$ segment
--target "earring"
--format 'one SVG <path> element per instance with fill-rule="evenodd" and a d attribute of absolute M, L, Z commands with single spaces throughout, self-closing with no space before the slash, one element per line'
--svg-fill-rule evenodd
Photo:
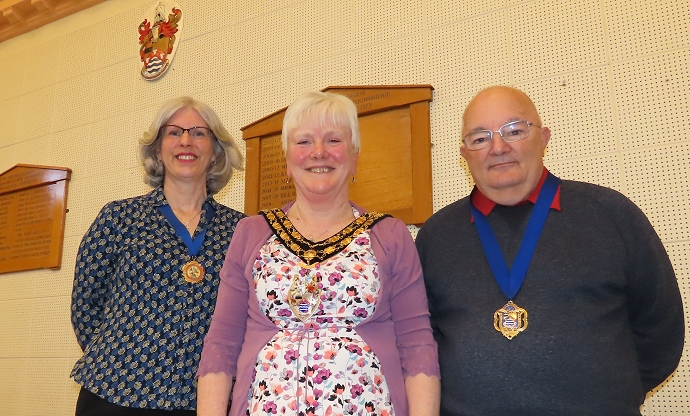
<path fill-rule="evenodd" d="M 215 166 L 217 162 L 216 162 L 215 158 L 213 161 L 212 159 L 211 166 Z"/>
<path fill-rule="evenodd" d="M 286 184 L 289 184 L 290 182 L 290 177 L 288 176 L 286 180 Z"/>
<path fill-rule="evenodd" d="M 356 183 L 356 180 L 354 175 L 352 178 L 352 183 Z"/>

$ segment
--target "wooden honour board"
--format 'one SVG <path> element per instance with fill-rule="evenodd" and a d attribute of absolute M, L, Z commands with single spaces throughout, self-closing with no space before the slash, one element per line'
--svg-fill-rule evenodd
<path fill-rule="evenodd" d="M 349 184 L 350 200 L 366 209 L 389 213 L 408 224 L 421 224 L 433 214 L 432 198 L 430 121 L 429 104 L 432 100 L 433 87 L 429 85 L 401 85 L 397 86 L 343 86 L 327 87 L 324 91 L 345 95 L 357 105 L 361 135 L 361 147 L 355 183 Z M 245 202 L 245 214 L 254 215 L 261 209 L 280 207 L 295 198 L 295 190 L 292 183 L 286 184 L 286 166 L 281 143 L 282 123 L 286 107 L 242 128 L 247 151 Z"/>
<path fill-rule="evenodd" d="M 67 168 L 18 164 L 0 175 L 0 273 L 46 268 L 60 269 L 66 216 L 66 203 L 69 180 L 71 176 L 71 170 Z"/>

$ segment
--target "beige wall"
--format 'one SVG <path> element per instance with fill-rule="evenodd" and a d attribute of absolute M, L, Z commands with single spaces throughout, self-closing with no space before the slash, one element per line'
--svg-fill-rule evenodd
<path fill-rule="evenodd" d="M 436 89 L 431 111 L 435 210 L 469 193 L 472 185 L 458 151 L 461 111 L 475 91 L 492 84 L 512 84 L 530 93 L 553 132 L 546 163 L 561 178 L 584 180 L 616 188 L 630 197 L 647 213 L 670 253 L 687 305 L 690 300 L 690 239 L 688 165 L 690 122 L 690 1 L 582 0 L 578 1 L 452 0 L 310 0 L 236 1 L 178 0 L 185 14 L 181 45 L 170 70 L 161 80 L 146 83 L 139 75 L 137 27 L 152 2 L 139 0 L 112 0 L 0 45 L 0 173 L 18 163 L 65 166 L 72 169 L 62 270 L 0 274 L 0 415 L 72 415 L 78 387 L 67 377 L 80 352 L 68 321 L 74 256 L 80 239 L 104 202 L 146 192 L 135 155 L 136 141 L 163 99 L 189 93 L 214 107 L 236 138 L 242 138 L 239 128 L 288 104 L 298 92 L 334 85 L 431 83 Z M 644 405 L 646 415 L 690 414 L 690 361 L 687 354 L 675 376 Z M 233 208 L 242 209 L 244 184 L 240 173 L 217 198 Z"/>

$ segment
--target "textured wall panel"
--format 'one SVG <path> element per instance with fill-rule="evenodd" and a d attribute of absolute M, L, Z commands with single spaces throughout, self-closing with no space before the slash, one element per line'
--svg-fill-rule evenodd
<path fill-rule="evenodd" d="M 14 156 L 18 163 L 41 165 L 50 165 L 52 160 L 50 151 L 51 137 L 50 135 L 27 140 L 19 143 L 14 146 Z"/>
<path fill-rule="evenodd" d="M 227 63 L 227 53 L 217 53 L 216 50 L 234 50 L 234 40 L 230 35 L 231 31 L 227 28 L 217 32 L 218 36 L 206 36 L 190 39 L 181 43 L 174 61 L 175 67 L 170 69 L 174 71 L 175 81 L 178 85 L 178 95 L 192 95 L 196 92 L 217 88 L 233 78 L 232 66 Z"/>
<path fill-rule="evenodd" d="M 297 3 L 297 0 L 265 0 L 261 1 L 232 1 L 231 15 L 233 16 L 234 21 L 241 22 L 281 9 L 291 4 Z M 214 5 L 215 1 L 205 1 Z"/>
<path fill-rule="evenodd" d="M 187 0 L 177 0 L 184 14 L 184 23 L 182 37 L 186 39 L 190 39 L 200 36 L 216 40 L 221 43 L 227 41 L 216 31 L 236 23 L 239 17 L 233 11 L 238 1 L 209 1 Z M 264 2 L 255 2 L 259 4 Z"/>
<path fill-rule="evenodd" d="M 299 3 L 290 9 L 288 25 L 284 26 L 285 34 L 289 40 L 289 50 L 290 66 L 297 64 L 310 63 L 334 55 L 340 54 L 352 48 L 354 40 L 353 23 L 355 19 L 352 2 L 346 1 L 328 1 L 311 0 Z"/>
<path fill-rule="evenodd" d="M 296 88 L 296 93 L 312 90 L 320 90 L 328 86 L 354 85 L 352 64 L 353 58 L 353 53 L 340 54 L 342 55 L 333 56 L 327 60 L 322 60 L 305 64 L 300 67 L 298 73 L 298 84 Z"/>
<path fill-rule="evenodd" d="M 24 71 L 25 56 L 21 54 L 17 54 L 8 59 L 4 59 L 0 60 L 0 74 L 2 74 L 2 88 L 0 88 L 0 102 L 10 98 L 19 96 L 22 92 L 22 83 Z"/>
<path fill-rule="evenodd" d="M 42 415 L 73 414 L 76 397 L 68 397 L 67 393 L 74 390 L 74 384 L 68 377 L 73 363 L 72 359 L 32 359 L 28 364 L 26 391 L 23 395 L 24 407 L 24 415 Z M 39 394 L 33 395 L 29 392 L 43 392 Z"/>
<path fill-rule="evenodd" d="M 444 25 L 471 17 L 485 14 L 486 12 L 501 8 L 505 2 L 501 0 L 488 0 L 466 1 L 461 3 L 444 0 L 430 0 L 425 2 L 424 9 L 426 16 L 426 24 L 427 28 L 432 28 Z M 488 25 L 492 24 L 488 16 L 485 23 Z"/>
<path fill-rule="evenodd" d="M 128 113 L 97 122 L 92 125 L 92 142 L 89 148 L 88 159 L 91 166 L 98 166 L 97 174 L 102 175 L 112 171 L 133 168 L 139 166 L 138 155 L 138 132 L 134 132 L 132 128 L 132 115 Z M 107 152 L 106 149 L 118 149 L 118 152 Z"/>
<path fill-rule="evenodd" d="M 354 83 L 358 85 L 413 84 L 420 84 L 427 83 L 424 42 L 422 34 L 415 36 L 398 39 L 385 43 L 376 45 L 363 50 L 359 50 L 354 53 L 353 78 Z"/>
<path fill-rule="evenodd" d="M 297 4 L 289 9 L 286 25 L 291 28 L 290 33 L 290 46 L 288 59 L 292 65 L 308 62 L 315 60 L 315 51 L 314 26 L 319 25 L 324 19 L 320 11 L 325 9 L 325 7 L 319 7 L 332 2 L 305 1 Z M 305 25 L 297 24 L 298 21 L 306 21 L 313 22 L 313 24 Z M 339 19 L 340 22 L 348 22 L 353 19 Z M 352 33 L 345 32 L 343 37 L 346 38 Z M 347 2 L 338 2 L 339 5 Z M 317 15 L 322 19 L 317 19 Z"/>
<path fill-rule="evenodd" d="M 20 112 L 20 107 L 21 97 L 17 96 L 0 102 L 0 126 L 4 126 L 3 133 L 3 138 L 0 142 L 0 149 L 7 146 L 14 144 L 18 141 L 18 120 Z"/>
<path fill-rule="evenodd" d="M 284 21 L 290 14 L 285 10 L 278 11 L 260 16 L 251 20 L 243 22 L 234 27 L 233 37 L 237 43 L 238 49 L 236 55 L 236 81 L 243 80 L 277 71 L 287 67 L 290 47 L 290 37 L 282 30 L 289 30 L 283 27 Z"/>
<path fill-rule="evenodd" d="M 15 300 L 0 301 L 0 333 L 3 339 L 0 345 L 0 357 L 7 358 L 16 358 L 27 357 L 27 354 L 31 332 L 32 309 L 34 300 L 30 299 L 19 299 Z M 25 273 L 15 275 L 15 277 L 27 278 Z"/>
<path fill-rule="evenodd" d="M 56 87 L 54 85 L 25 94 L 21 96 L 20 109 L 16 141 L 24 141 L 28 139 L 48 134 L 51 129 L 54 105 Z"/>
<path fill-rule="evenodd" d="M 687 141 L 690 135 L 690 50 L 686 49 L 663 54 L 641 58 L 612 65 L 613 90 L 620 123 L 620 132 L 624 150 L 672 142 Z"/>
<path fill-rule="evenodd" d="M 22 82 L 17 84 L 23 88 L 22 89 L 23 94 L 55 84 L 57 77 L 57 64 L 60 58 L 60 49 L 53 43 L 45 43 L 29 49 L 19 54 L 18 59 L 13 63 L 21 70 L 22 76 Z"/>
<path fill-rule="evenodd" d="M 353 0 L 353 15 L 355 23 L 355 48 L 361 48 L 398 38 L 405 37 L 420 32 L 424 27 L 423 1 L 419 0 L 404 1 L 388 0 L 371 1 L 367 0 Z"/>
<path fill-rule="evenodd" d="M 583 158 L 555 161 L 546 164 L 550 171 L 561 178 L 593 183 L 614 189 L 624 193 L 624 186 L 619 164 L 619 158 L 617 154 L 606 154 Z"/>
<path fill-rule="evenodd" d="M 274 75 L 268 75 L 237 83 L 234 88 L 236 104 L 234 116 L 239 123 L 240 127 L 251 123 L 279 109 L 277 101 L 277 94 L 276 89 L 271 85 L 274 79 Z"/>
<path fill-rule="evenodd" d="M 613 62 L 621 61 L 682 47 L 690 47 L 690 32 L 688 28 L 690 21 L 690 2 L 682 0 L 660 0 L 650 1 L 636 0 L 632 1 L 624 0 L 605 0 L 604 5 L 608 39 L 611 58 Z"/>
<path fill-rule="evenodd" d="M 99 46 L 96 42 L 100 29 L 100 24 L 94 24 L 66 35 L 50 46 L 57 47 L 59 51 L 59 55 L 56 62 L 57 66 L 56 81 L 58 82 L 84 75 L 96 67 L 96 61 L 98 58 Z M 132 27 L 134 42 L 138 42 L 138 35 Z"/>
<path fill-rule="evenodd" d="M 429 81 L 435 88 L 435 99 L 440 100 L 463 95 L 472 95 L 481 89 L 490 85 L 511 83 L 509 43 L 508 32 L 493 29 L 499 25 L 490 22 L 504 22 L 506 18 L 505 10 L 500 10 L 433 30 L 428 32 L 426 37 Z"/>
<path fill-rule="evenodd" d="M 95 71 L 94 76 L 93 97 L 92 101 L 93 105 L 93 121 L 101 120 L 112 117 L 116 115 L 130 112 L 132 108 L 132 104 L 134 93 L 132 86 L 140 75 L 134 69 L 133 63 L 136 59 L 132 58 Z"/>
<path fill-rule="evenodd" d="M 132 9 L 118 14 L 98 23 L 97 40 L 95 46 L 98 50 L 92 69 L 98 70 L 131 59 L 135 59 L 140 63 L 139 52 L 138 27 L 145 17 L 138 10 Z"/>
<path fill-rule="evenodd" d="M 93 98 L 96 85 L 96 77 L 94 71 L 86 74 L 75 77 L 59 83 L 55 84 L 55 98 L 52 117 L 53 121 L 52 127 L 52 131 L 58 131 L 90 123 L 92 120 L 94 105 Z"/>
<path fill-rule="evenodd" d="M 277 73 L 273 74 L 274 79 L 278 84 L 275 88 L 275 94 L 273 104 L 274 110 L 272 112 L 285 107 L 294 101 L 298 94 L 302 93 L 304 90 L 298 90 L 299 76 L 299 68 L 295 67 L 284 70 Z"/>
<path fill-rule="evenodd" d="M 509 53 L 516 81 L 520 82 L 526 80 L 604 64 L 606 59 L 603 23 L 599 0 L 572 1 L 564 0 L 555 1 L 549 0 L 530 1 L 508 9 L 505 22 L 496 21 L 496 25 L 504 24 L 510 34 L 510 49 Z"/>
<path fill-rule="evenodd" d="M 3 377 L 0 377 L 0 414 L 11 416 L 20 416 L 27 415 L 24 409 L 24 402 L 23 397 L 27 392 L 28 375 L 27 372 L 27 359 L 10 359 L 4 358 L 0 360 L 0 373 Z"/>
<path fill-rule="evenodd" d="M 12 273 L 0 274 L 0 302 L 11 300 L 30 299 L 34 297 L 33 289 L 35 287 L 33 279 L 25 277 L 27 273 L 16 272 Z M 4 332 L 2 335 L 4 341 Z"/>

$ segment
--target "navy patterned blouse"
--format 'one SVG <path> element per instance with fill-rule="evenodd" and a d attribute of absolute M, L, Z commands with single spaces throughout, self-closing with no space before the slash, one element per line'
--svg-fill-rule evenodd
<path fill-rule="evenodd" d="M 145 195 L 109 203 L 101 211 L 82 240 L 77 254 L 71 311 L 71 318 L 78 342 L 84 352 L 73 368 L 71 376 L 86 389 L 115 404 L 137 408 L 162 409 L 196 409 L 196 383 L 194 379 L 203 344 L 215 306 L 220 272 L 231 237 L 243 214 L 219 204 L 209 195 L 203 205 L 200 221 L 196 233 L 206 228 L 205 238 L 201 249 L 195 257 L 191 256 L 186 246 L 158 207 L 167 203 L 161 187 Z M 199 283 L 186 282 L 181 272 L 182 265 L 195 258 L 205 269 L 205 278 Z M 216 212 L 211 219 L 207 212 Z"/>

